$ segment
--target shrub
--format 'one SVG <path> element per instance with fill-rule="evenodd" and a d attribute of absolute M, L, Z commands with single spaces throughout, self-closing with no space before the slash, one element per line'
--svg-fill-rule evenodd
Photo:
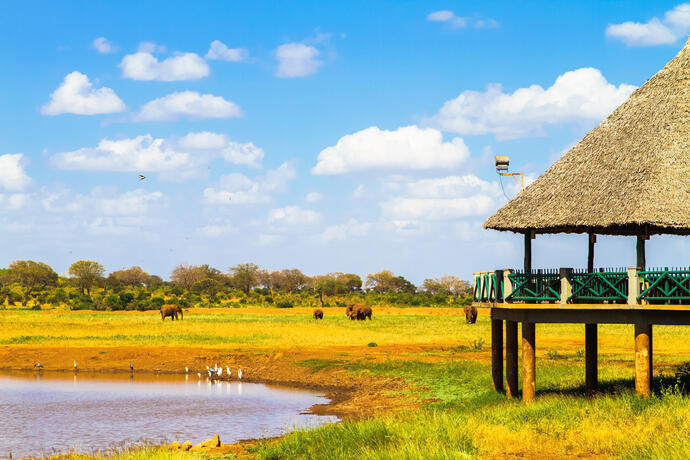
<path fill-rule="evenodd" d="M 107 307 L 114 311 L 121 310 L 123 309 L 123 304 L 121 300 L 120 296 L 119 296 L 115 294 L 111 294 L 106 297 L 104 302 Z"/>
<path fill-rule="evenodd" d="M 126 307 L 127 306 L 134 301 L 134 296 L 132 293 L 128 292 L 121 292 L 119 295 L 120 300 L 122 307 Z"/>
<path fill-rule="evenodd" d="M 165 300 L 161 297 L 152 297 L 149 302 L 152 308 L 160 308 L 165 302 Z"/>
<path fill-rule="evenodd" d="M 375 342 L 371 342 L 366 345 L 369 347 L 377 347 L 377 343 Z"/>
<path fill-rule="evenodd" d="M 276 303 L 276 307 L 279 308 L 293 308 L 294 306 L 293 302 L 290 300 L 281 300 Z"/>

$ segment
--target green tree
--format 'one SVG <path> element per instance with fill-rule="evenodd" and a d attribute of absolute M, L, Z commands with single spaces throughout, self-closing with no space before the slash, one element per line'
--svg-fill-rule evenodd
<path fill-rule="evenodd" d="M 35 290 L 44 288 L 50 285 L 56 285 L 58 276 L 50 266 L 44 263 L 30 260 L 18 260 L 11 263 L 9 267 L 12 279 L 26 287 L 28 296 Z"/>
<path fill-rule="evenodd" d="M 98 282 L 102 280 L 106 269 L 98 262 L 86 260 L 80 260 L 72 264 L 69 269 L 68 272 L 75 281 L 78 286 L 86 295 L 90 295 L 91 290 Z"/>
<path fill-rule="evenodd" d="M 367 289 L 378 293 L 393 292 L 403 292 L 412 294 L 416 292 L 416 287 L 402 276 L 395 276 L 391 270 L 385 270 L 380 272 L 368 275 L 365 285 Z"/>
<path fill-rule="evenodd" d="M 112 272 L 110 275 L 125 285 L 135 286 L 139 286 L 146 283 L 150 277 L 150 275 L 144 271 L 141 267 L 137 266 L 133 266 L 129 268 Z"/>
<path fill-rule="evenodd" d="M 243 264 L 239 264 L 229 269 L 230 273 L 231 273 L 233 285 L 242 290 L 248 295 L 252 288 L 257 286 L 260 284 L 261 276 L 261 270 L 259 266 L 253 263 L 245 263 Z"/>

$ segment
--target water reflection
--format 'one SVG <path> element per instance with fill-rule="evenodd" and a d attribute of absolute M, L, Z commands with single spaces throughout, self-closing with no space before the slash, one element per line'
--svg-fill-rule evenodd
<path fill-rule="evenodd" d="M 325 398 L 316 392 L 257 384 L 234 382 L 217 382 L 185 375 L 164 375 L 85 373 L 53 373 L 43 372 L 0 372 L 0 457 L 6 457 L 11 451 L 15 458 L 30 455 L 50 454 L 75 449 L 84 452 L 107 448 L 127 442 L 173 440 L 198 442 L 218 432 L 225 443 L 243 439 L 279 435 L 296 426 L 313 426 L 334 421 L 334 417 L 321 417 L 301 413 L 314 404 L 325 402 Z"/>

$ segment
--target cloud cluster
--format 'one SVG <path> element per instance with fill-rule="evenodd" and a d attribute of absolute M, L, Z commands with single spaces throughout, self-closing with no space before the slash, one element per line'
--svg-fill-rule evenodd
<path fill-rule="evenodd" d="M 203 192 L 204 200 L 207 204 L 234 205 L 255 204 L 270 202 L 274 194 L 285 191 L 288 183 L 295 179 L 296 175 L 294 168 L 287 163 L 283 163 L 280 167 L 274 170 L 270 170 L 265 174 L 253 179 L 241 173 L 234 173 L 221 176 L 217 187 L 207 187 Z"/>
<path fill-rule="evenodd" d="M 605 79 L 599 70 L 592 68 L 583 68 L 567 72 L 557 78 L 553 85 L 545 89 L 538 85 L 518 89 L 512 93 L 504 93 L 501 86 L 497 84 L 489 85 L 485 92 L 464 91 L 456 98 L 446 102 L 435 116 L 424 122 L 443 130 L 464 135 L 479 135 L 494 133 L 498 139 L 509 139 L 543 134 L 544 127 L 557 124 L 598 122 L 609 114 L 631 94 L 635 87 L 627 84 L 616 86 Z"/>
<path fill-rule="evenodd" d="M 450 10 L 439 10 L 429 13 L 427 16 L 427 20 L 433 22 L 439 22 L 448 24 L 454 28 L 464 28 L 470 26 L 477 28 L 491 28 L 498 27 L 498 22 L 492 19 L 474 19 L 467 17 L 456 16 L 454 12 Z"/>
<path fill-rule="evenodd" d="M 397 191 L 396 195 L 379 203 L 383 216 L 397 222 L 444 221 L 486 216 L 491 211 L 498 207 L 502 194 L 498 184 L 485 181 L 473 175 L 451 176 L 439 178 L 416 180 L 402 180 L 388 186 Z"/>
<path fill-rule="evenodd" d="M 317 223 L 321 220 L 321 216 L 318 212 L 308 209 L 304 209 L 298 206 L 285 206 L 287 207 L 272 209 L 269 211 L 268 218 L 269 223 L 281 225 L 294 226 L 312 225 Z"/>
<path fill-rule="evenodd" d="M 225 44 L 218 40 L 214 40 L 210 45 L 209 51 L 206 53 L 205 58 L 211 60 L 222 60 L 232 62 L 237 62 L 245 60 L 248 58 L 249 54 L 247 50 L 243 48 L 236 48 L 230 49 Z"/>
<path fill-rule="evenodd" d="M 445 143 L 441 132 L 432 128 L 421 128 L 413 125 L 390 131 L 372 127 L 344 136 L 333 146 L 328 147 L 319 153 L 317 163 L 311 171 L 316 175 L 333 175 L 368 170 L 421 170 L 458 167 L 469 155 L 469 151 L 463 140 L 457 137 Z"/>
<path fill-rule="evenodd" d="M 181 138 L 155 138 L 148 134 L 119 140 L 102 139 L 96 147 L 79 149 L 54 155 L 50 161 L 57 169 L 72 170 L 126 172 L 143 172 L 176 173 L 165 178 L 183 180 L 200 175 L 205 166 L 215 159 L 221 158 L 230 163 L 254 167 L 258 167 L 264 154 L 263 150 L 250 143 L 243 144 L 231 141 L 226 135 L 208 132 L 190 133 Z"/>
<path fill-rule="evenodd" d="M 0 155 L 0 189 L 11 191 L 20 191 L 25 189 L 31 182 L 31 180 L 24 170 L 23 166 L 24 158 L 23 154 L 18 153 L 16 154 L 8 154 Z"/>
<path fill-rule="evenodd" d="M 122 70 L 122 77 L 130 79 L 144 81 L 174 81 L 193 80 L 203 78 L 209 75 L 210 71 L 209 66 L 203 58 L 194 53 L 179 53 L 160 61 L 149 51 L 143 51 L 141 50 L 133 54 L 129 54 L 124 57 L 119 65 Z"/>
<path fill-rule="evenodd" d="M 103 87 L 98 89 L 94 89 L 86 74 L 75 71 L 65 77 L 62 84 L 50 95 L 50 102 L 41 108 L 41 113 L 45 115 L 56 115 L 68 113 L 83 115 L 105 114 L 125 111 L 126 106 L 111 88 Z"/>
<path fill-rule="evenodd" d="M 104 37 L 99 37 L 92 41 L 92 47 L 102 54 L 108 54 L 113 53 L 117 51 L 117 47 L 113 45 L 113 43 L 108 40 Z"/>
<path fill-rule="evenodd" d="M 606 29 L 606 35 L 613 38 L 623 41 L 627 46 L 636 47 L 673 44 L 680 38 L 687 36 L 690 29 L 690 4 L 683 3 L 666 12 L 663 19 L 655 17 L 644 23 L 628 21 L 620 24 L 611 24 Z"/>
<path fill-rule="evenodd" d="M 243 112 L 236 104 L 221 97 L 210 94 L 200 94 L 194 91 L 183 91 L 170 94 L 161 98 L 155 99 L 145 104 L 133 118 L 134 121 L 171 121 L 186 117 L 197 119 L 241 117 Z"/>
<path fill-rule="evenodd" d="M 285 78 L 304 77 L 315 73 L 323 62 L 317 59 L 320 53 L 315 47 L 299 43 L 286 43 L 278 47 L 275 52 L 278 63 L 278 67 L 275 75 L 280 78 Z"/>

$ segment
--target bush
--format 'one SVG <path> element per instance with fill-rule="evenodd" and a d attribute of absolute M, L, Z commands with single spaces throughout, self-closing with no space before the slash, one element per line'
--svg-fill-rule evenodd
<path fill-rule="evenodd" d="M 373 342 L 371 342 L 366 345 L 369 347 L 377 347 L 377 343 Z"/>
<path fill-rule="evenodd" d="M 119 295 L 120 300 L 121 304 L 122 307 L 126 307 L 131 303 L 134 301 L 134 296 L 132 293 L 128 292 L 121 292 Z"/>
<path fill-rule="evenodd" d="M 123 304 L 121 300 L 120 296 L 119 296 L 115 294 L 111 294 L 106 297 L 104 302 L 107 307 L 114 311 L 121 310 L 123 309 Z"/>
<path fill-rule="evenodd" d="M 152 308 L 160 308 L 165 302 L 165 300 L 161 297 L 152 297 L 149 302 Z"/>
<path fill-rule="evenodd" d="M 94 305 L 93 301 L 88 295 L 82 294 L 72 300 L 70 304 L 70 310 L 79 310 L 92 309 Z"/>
<path fill-rule="evenodd" d="M 293 308 L 294 306 L 293 302 L 290 300 L 282 300 L 278 302 L 277 301 L 276 306 L 278 308 Z"/>

